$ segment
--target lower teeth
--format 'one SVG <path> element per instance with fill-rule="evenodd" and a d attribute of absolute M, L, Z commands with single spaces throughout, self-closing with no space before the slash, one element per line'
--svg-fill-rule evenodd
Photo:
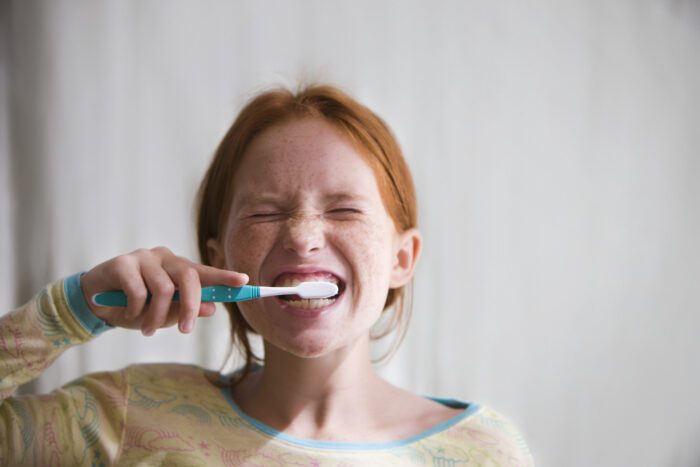
<path fill-rule="evenodd" d="M 294 308 L 311 309 L 321 308 L 329 305 L 335 301 L 335 299 L 301 299 L 299 300 L 286 300 L 285 302 Z"/>

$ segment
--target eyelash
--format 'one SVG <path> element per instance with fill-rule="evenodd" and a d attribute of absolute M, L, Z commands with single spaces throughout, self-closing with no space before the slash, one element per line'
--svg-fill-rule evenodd
<path fill-rule="evenodd" d="M 360 213 L 360 211 L 356 209 L 352 208 L 337 208 L 329 211 L 329 212 L 334 213 Z"/>
<path fill-rule="evenodd" d="M 283 212 L 267 212 L 263 213 L 258 213 L 252 214 L 248 217 L 255 219 L 263 219 L 267 218 L 280 216 L 286 214 Z M 360 214 L 361 212 L 360 210 L 353 208 L 336 208 L 328 211 L 328 213 L 333 214 Z"/>

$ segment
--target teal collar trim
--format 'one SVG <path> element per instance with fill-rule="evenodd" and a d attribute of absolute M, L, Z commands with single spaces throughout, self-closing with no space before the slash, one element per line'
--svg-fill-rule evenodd
<path fill-rule="evenodd" d="M 221 388 L 222 394 L 233 409 L 240 417 L 261 432 L 278 440 L 299 446 L 321 449 L 354 451 L 383 450 L 398 448 L 406 446 L 445 430 L 455 425 L 480 410 L 480 405 L 456 399 L 452 399 L 429 396 L 424 397 L 452 408 L 464 408 L 463 412 L 434 426 L 427 430 L 407 438 L 395 441 L 378 443 L 359 443 L 326 441 L 306 439 L 292 436 L 276 430 L 268 425 L 244 413 L 232 398 L 230 387 Z M 224 381 L 229 378 L 223 377 Z"/>

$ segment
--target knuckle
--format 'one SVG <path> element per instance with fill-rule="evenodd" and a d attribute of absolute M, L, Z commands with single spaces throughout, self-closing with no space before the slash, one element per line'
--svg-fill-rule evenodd
<path fill-rule="evenodd" d="M 127 287 L 127 294 L 132 297 L 137 301 L 141 302 L 146 300 L 148 293 L 147 289 L 143 285 L 137 284 L 132 284 Z"/>
<path fill-rule="evenodd" d="M 181 280 L 186 281 L 199 281 L 199 275 L 195 268 L 190 266 L 186 266 L 180 270 L 179 276 Z"/>
<path fill-rule="evenodd" d="M 154 256 L 151 251 L 146 249 L 141 248 L 136 250 L 129 255 L 131 261 L 136 264 L 140 267 L 149 264 L 153 262 Z"/>
<path fill-rule="evenodd" d="M 160 256 L 172 255 L 172 252 L 167 247 L 163 246 L 158 246 L 151 249 L 152 252 Z"/>
<path fill-rule="evenodd" d="M 179 311 L 181 315 L 186 317 L 187 318 L 191 318 L 195 316 L 198 310 L 194 305 L 190 304 L 189 306 L 184 306 L 182 310 Z"/>
<path fill-rule="evenodd" d="M 116 270 L 124 270 L 131 266 L 132 262 L 128 255 L 119 255 L 113 259 L 113 264 Z"/>
<path fill-rule="evenodd" d="M 153 287 L 154 289 L 152 294 L 160 296 L 165 296 L 172 295 L 175 291 L 175 287 L 173 283 L 169 280 L 158 280 Z"/>
<path fill-rule="evenodd" d="M 129 261 L 134 261 L 138 263 L 142 262 L 147 259 L 150 255 L 150 251 L 147 250 L 143 248 L 138 248 L 140 249 L 135 250 L 127 255 L 126 255 L 129 259 Z"/>

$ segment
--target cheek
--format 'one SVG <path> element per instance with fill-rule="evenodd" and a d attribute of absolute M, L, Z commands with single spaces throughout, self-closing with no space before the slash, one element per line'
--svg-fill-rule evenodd
<path fill-rule="evenodd" d="M 229 268 L 239 272 L 246 273 L 250 279 L 249 284 L 261 284 L 259 273 L 262 265 L 271 250 L 278 235 L 278 228 L 272 224 L 258 224 L 250 226 L 233 226 L 227 241 L 227 260 Z M 264 304 L 259 300 L 253 300 L 238 303 L 238 307 L 247 323 L 258 333 L 265 327 L 263 322 L 259 319 L 265 315 L 262 311 Z"/>
<path fill-rule="evenodd" d="M 356 299 L 371 300 L 383 306 L 384 301 L 388 287 L 391 269 L 391 259 L 392 237 L 387 226 L 379 222 L 363 224 L 352 229 L 341 230 L 336 233 L 336 237 L 347 255 L 352 269 L 353 291 Z"/>
<path fill-rule="evenodd" d="M 233 226 L 227 242 L 227 256 L 228 266 L 232 269 L 238 272 L 243 272 L 249 275 L 251 284 L 259 281 L 258 274 L 262 263 L 271 250 L 278 235 L 278 227 L 271 223 L 268 224 L 263 223 L 251 226 Z"/>

